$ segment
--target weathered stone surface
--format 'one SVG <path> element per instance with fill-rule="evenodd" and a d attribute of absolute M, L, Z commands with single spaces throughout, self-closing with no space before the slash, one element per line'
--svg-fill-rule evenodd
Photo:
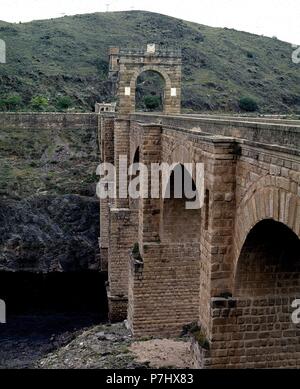
<path fill-rule="evenodd" d="M 34 196 L 23 200 L 0 199 L 0 270 L 41 272 L 58 271 L 75 271 L 91 269 L 99 269 L 98 239 L 99 233 L 99 202 L 96 198 L 83 197 L 75 195 L 55 196 Z"/>

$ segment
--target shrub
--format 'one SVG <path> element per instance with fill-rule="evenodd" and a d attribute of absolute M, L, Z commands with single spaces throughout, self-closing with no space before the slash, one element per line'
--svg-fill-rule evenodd
<path fill-rule="evenodd" d="M 31 106 L 34 110 L 41 111 L 45 110 L 48 106 L 48 99 L 42 96 L 36 96 L 31 99 Z"/>
<path fill-rule="evenodd" d="M 192 323 L 190 326 L 186 326 L 185 330 L 186 332 L 186 334 L 190 335 L 198 342 L 199 346 L 206 350 L 208 350 L 210 349 L 210 345 L 209 341 L 202 330 L 198 325 L 197 323 Z"/>
<path fill-rule="evenodd" d="M 144 98 L 144 102 L 145 106 L 148 110 L 155 110 L 159 108 L 160 106 L 160 98 L 159 96 L 155 96 L 149 95 Z"/>
<path fill-rule="evenodd" d="M 258 105 L 256 101 L 253 98 L 249 97 L 242 97 L 239 101 L 239 106 L 243 111 L 250 112 L 254 112 L 258 110 Z"/>
<path fill-rule="evenodd" d="M 6 108 L 6 99 L 4 98 L 0 98 L 0 108 L 1 110 L 5 110 Z"/>
<path fill-rule="evenodd" d="M 63 110 L 70 108 L 72 105 L 72 99 L 68 96 L 62 96 L 64 97 L 60 97 L 57 99 L 57 103 L 56 105 L 58 109 Z"/>
<path fill-rule="evenodd" d="M 15 110 L 22 105 L 22 98 L 18 95 L 11 95 L 7 97 L 0 99 L 0 108 L 4 109 L 5 110 Z"/>

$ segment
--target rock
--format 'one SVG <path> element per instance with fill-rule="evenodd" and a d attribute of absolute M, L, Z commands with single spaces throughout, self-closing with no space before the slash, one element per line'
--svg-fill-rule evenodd
<path fill-rule="evenodd" d="M 97 198 L 86 197 L 75 195 L 63 195 L 59 196 L 51 195 L 40 195 L 21 200 L 16 200 L 4 198 L 0 198 L 0 270 L 9 271 L 28 271 L 41 272 L 64 271 L 99 270 L 98 242 L 99 232 L 99 202 Z"/>
<path fill-rule="evenodd" d="M 105 352 L 101 353 L 101 356 L 103 357 L 113 354 L 110 352 Z"/>
<path fill-rule="evenodd" d="M 130 342 L 122 340 L 129 336 L 129 332 L 121 322 L 113 325 L 100 325 L 89 329 L 76 337 L 68 346 L 64 346 L 40 360 L 34 366 L 41 369 L 45 368 L 50 369 L 66 368 L 66 363 L 68 368 L 75 369 L 123 369 L 127 368 L 131 369 L 144 367 L 145 365 L 138 362 L 134 361 L 133 356 L 129 351 Z M 105 337 L 105 342 L 99 340 L 99 337 Z M 86 347 L 81 347 L 83 343 Z"/>
<path fill-rule="evenodd" d="M 105 337 L 107 341 L 109 341 L 113 342 L 118 341 L 118 337 L 113 334 L 106 334 Z"/>

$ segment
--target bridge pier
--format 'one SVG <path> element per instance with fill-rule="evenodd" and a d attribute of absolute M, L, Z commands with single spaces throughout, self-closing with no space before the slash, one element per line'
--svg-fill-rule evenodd
<path fill-rule="evenodd" d="M 138 222 L 137 211 L 132 211 L 129 209 L 116 209 L 112 208 L 110 211 L 109 244 L 108 257 L 109 283 L 108 287 L 109 317 L 112 322 L 124 321 L 127 317 L 128 299 L 129 267 L 129 254 L 132 249 L 137 236 L 137 224 Z"/>
<path fill-rule="evenodd" d="M 128 298 L 128 255 L 135 241 L 137 233 L 137 224 L 138 222 L 137 211 L 129 209 L 129 198 L 127 192 L 122 194 L 122 185 L 127 189 L 127 170 L 124 175 L 120 173 L 120 158 L 125 158 L 129 159 L 130 150 L 129 143 L 130 122 L 127 116 L 120 115 L 114 119 L 113 138 L 114 164 L 118 176 L 115 182 L 115 188 L 117 195 L 115 199 L 113 199 L 109 205 L 109 222 L 108 229 L 109 233 L 108 258 L 108 285 L 107 290 L 109 306 L 109 317 L 112 322 L 125 320 L 127 316 Z"/>
<path fill-rule="evenodd" d="M 128 319 L 131 330 L 135 336 L 153 336 L 157 334 L 168 336 L 180 333 L 184 325 L 198 320 L 199 273 L 200 243 L 196 242 L 191 244 L 171 241 L 162 241 L 161 228 L 163 208 L 162 209 L 163 198 L 152 198 L 147 198 L 139 201 L 139 226 L 138 241 L 139 251 L 138 255 L 130 254 L 129 279 L 129 292 Z M 135 131 L 140 131 L 140 161 L 150 170 L 153 163 L 161 164 L 162 154 L 161 146 L 162 140 L 162 126 L 149 123 L 145 125 L 135 124 Z M 151 183 L 151 173 L 142 178 L 142 189 L 147 185 L 150 193 Z"/>

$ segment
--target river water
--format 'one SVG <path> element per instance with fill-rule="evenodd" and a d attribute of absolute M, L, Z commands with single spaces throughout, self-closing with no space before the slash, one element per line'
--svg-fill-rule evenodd
<path fill-rule="evenodd" d="M 15 369 L 34 368 L 38 361 L 49 353 L 69 343 L 81 332 L 92 326 L 107 322 L 107 304 L 105 290 L 105 277 L 102 273 L 90 272 L 92 273 L 56 274 L 43 275 L 20 273 L 0 273 L 0 298 L 6 302 L 7 310 L 7 324 L 0 324 L 0 369 L 11 368 Z"/>
<path fill-rule="evenodd" d="M 0 369 L 10 368 L 15 369 L 34 368 L 36 363 L 50 352 L 67 344 L 71 341 L 82 331 L 96 324 L 105 322 L 105 316 L 94 313 L 67 313 L 67 314 L 51 312 L 47 314 L 17 315 L 8 317 L 8 324 L 4 325 L 0 323 Z"/>

